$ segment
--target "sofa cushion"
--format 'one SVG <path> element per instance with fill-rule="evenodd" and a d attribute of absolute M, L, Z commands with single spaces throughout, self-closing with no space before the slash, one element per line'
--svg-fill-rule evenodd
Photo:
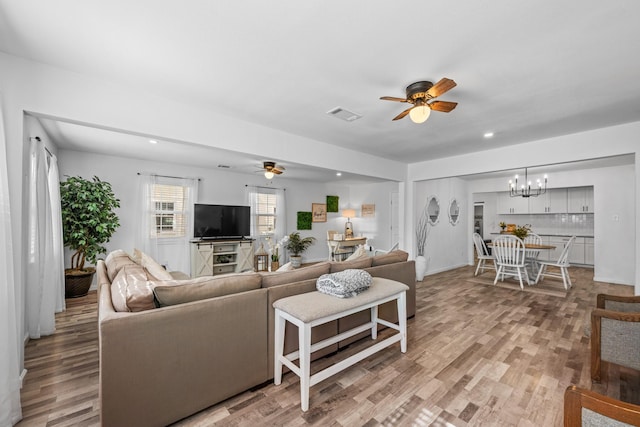
<path fill-rule="evenodd" d="M 278 268 L 276 271 L 281 271 L 279 272 L 286 271 L 290 271 L 294 270 L 293 264 L 291 262 L 287 262 Z"/>
<path fill-rule="evenodd" d="M 142 265 L 149 273 L 154 278 L 158 280 L 172 280 L 173 278 L 171 274 L 161 265 L 152 258 L 152 257 L 141 251 L 137 251 L 139 252 L 140 265 Z"/>
<path fill-rule="evenodd" d="M 161 307 L 185 303 L 199 300 L 212 298 L 258 289 L 261 287 L 262 277 L 259 273 L 248 273 L 225 275 L 224 277 L 208 276 L 199 277 L 194 279 L 174 281 L 158 281 L 154 282 L 153 293 L 155 296 L 156 306 Z"/>
<path fill-rule="evenodd" d="M 366 249 L 364 245 L 359 245 L 356 249 L 345 261 L 351 261 L 359 259 L 364 257 L 368 257 L 368 255 Z"/>
<path fill-rule="evenodd" d="M 377 255 L 372 258 L 372 266 L 377 266 L 407 261 L 408 257 L 408 253 L 404 251 L 400 250 L 396 250 L 385 254 Z"/>
<path fill-rule="evenodd" d="M 108 254 L 104 262 L 107 268 L 107 274 L 111 282 L 113 282 L 116 276 L 122 267 L 129 265 L 136 265 L 136 264 L 129 255 L 123 250 L 119 249 L 115 250 Z"/>
<path fill-rule="evenodd" d="M 347 260 L 340 262 L 331 262 L 331 273 L 334 273 L 346 270 L 347 269 L 362 269 L 371 267 L 372 263 L 372 258 L 368 256 L 349 261 Z"/>
<path fill-rule="evenodd" d="M 289 271 L 285 271 L 268 273 L 260 273 L 262 276 L 262 287 L 264 288 L 311 279 L 318 278 L 320 275 L 329 273 L 331 266 L 329 262 L 323 262 Z"/>
<path fill-rule="evenodd" d="M 148 281 L 149 277 L 147 271 L 141 266 L 135 263 L 130 265 L 126 265 L 121 268 L 111 284 L 111 296 L 114 309 L 119 312 L 130 312 L 147 310 L 155 308 L 152 286 Z"/>

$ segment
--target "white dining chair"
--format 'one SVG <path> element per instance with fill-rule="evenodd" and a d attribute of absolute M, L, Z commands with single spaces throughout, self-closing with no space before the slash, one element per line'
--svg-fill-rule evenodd
<path fill-rule="evenodd" d="M 486 245 L 479 233 L 473 233 L 473 239 L 476 250 L 478 261 L 474 276 L 477 276 L 479 271 L 482 273 L 484 270 L 491 269 L 496 270 L 494 256 L 490 254 Z M 492 261 L 488 264 L 487 261 Z"/>
<path fill-rule="evenodd" d="M 565 245 L 557 261 L 539 261 L 540 268 L 536 278 L 536 282 L 545 277 L 545 276 L 550 277 L 562 278 L 565 290 L 568 290 L 572 285 L 568 269 L 569 265 L 568 258 L 570 250 L 576 238 L 574 234 Z M 559 272 L 546 270 L 549 266 L 558 268 Z"/>
<path fill-rule="evenodd" d="M 509 275 L 514 277 L 518 277 L 521 289 L 524 289 L 523 280 L 523 275 L 528 284 L 530 283 L 527 271 L 525 267 L 525 253 L 524 242 L 518 237 L 511 235 L 501 235 L 495 239 L 492 246 L 496 264 L 496 276 L 494 281 L 494 285 L 497 283 L 498 279 L 503 280 L 505 275 Z"/>

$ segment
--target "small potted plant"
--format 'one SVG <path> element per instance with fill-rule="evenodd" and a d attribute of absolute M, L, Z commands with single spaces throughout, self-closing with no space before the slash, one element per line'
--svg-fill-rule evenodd
<path fill-rule="evenodd" d="M 85 260 L 95 264 L 98 255 L 107 251 L 103 244 L 108 242 L 115 231 L 119 226 L 119 219 L 114 209 L 120 207 L 120 203 L 113 193 L 111 185 L 95 176 L 90 180 L 79 177 L 68 177 L 66 181 L 60 183 L 61 214 L 62 218 L 64 245 L 75 251 L 71 258 L 71 268 L 65 270 L 65 296 L 71 298 L 86 295 L 91 285 L 96 268 L 90 267 L 85 267 Z"/>
<path fill-rule="evenodd" d="M 507 226 L 507 224 L 503 221 L 499 223 L 499 227 L 501 228 L 501 232 L 504 232 Z"/>
<path fill-rule="evenodd" d="M 272 250 L 271 257 L 271 271 L 276 271 L 279 267 L 279 245 L 275 245 Z"/>
<path fill-rule="evenodd" d="M 301 254 L 316 241 L 314 237 L 309 237 L 301 238 L 299 232 L 294 232 L 289 235 L 288 238 L 284 244 L 284 248 L 288 250 L 291 255 L 290 257 L 292 266 L 296 268 L 300 267 L 302 258 Z"/>
<path fill-rule="evenodd" d="M 522 226 L 517 226 L 513 232 L 513 234 L 517 237 L 521 239 L 524 239 L 528 234 L 531 229 L 531 225 L 527 224 L 526 224 Z"/>

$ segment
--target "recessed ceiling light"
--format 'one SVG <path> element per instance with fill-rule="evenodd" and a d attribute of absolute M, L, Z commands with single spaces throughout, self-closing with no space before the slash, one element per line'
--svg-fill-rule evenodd
<path fill-rule="evenodd" d="M 156 140 L 151 139 L 150 138 L 149 143 L 153 144 L 157 144 L 159 142 Z"/>
<path fill-rule="evenodd" d="M 337 176 L 342 176 L 342 173 L 341 172 L 337 172 L 336 175 Z"/>
<path fill-rule="evenodd" d="M 484 138 L 492 138 L 494 136 L 494 132 L 487 132 L 483 134 Z"/>

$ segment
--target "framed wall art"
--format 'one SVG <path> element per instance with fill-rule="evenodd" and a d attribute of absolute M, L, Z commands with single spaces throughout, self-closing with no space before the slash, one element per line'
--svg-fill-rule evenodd
<path fill-rule="evenodd" d="M 326 204 L 316 203 L 312 203 L 312 222 L 326 222 L 327 220 L 327 208 Z"/>
<path fill-rule="evenodd" d="M 375 217 L 375 204 L 362 204 L 361 209 L 361 217 L 365 218 L 370 217 Z"/>

